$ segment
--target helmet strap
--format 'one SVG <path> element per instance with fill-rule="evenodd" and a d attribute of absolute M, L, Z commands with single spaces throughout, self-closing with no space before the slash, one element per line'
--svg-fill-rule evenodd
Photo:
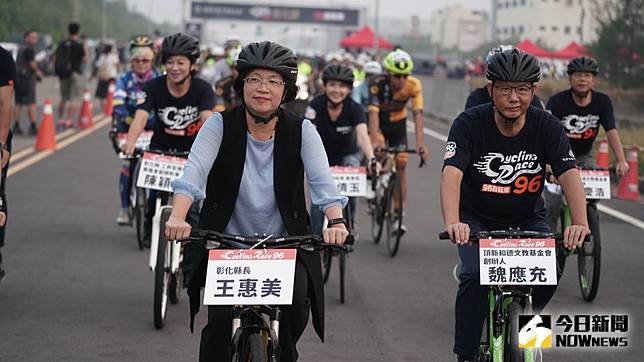
<path fill-rule="evenodd" d="M 267 124 L 275 117 L 280 115 L 281 111 L 280 107 L 277 108 L 274 112 L 269 115 L 265 117 L 260 116 L 255 112 L 245 105 L 245 104 L 242 100 L 242 104 L 247 112 L 252 116 L 255 122 L 255 123 L 260 124 L 260 123 Z"/>

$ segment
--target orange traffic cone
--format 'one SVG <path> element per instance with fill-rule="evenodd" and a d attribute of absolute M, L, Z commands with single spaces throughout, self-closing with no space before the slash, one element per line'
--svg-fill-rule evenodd
<path fill-rule="evenodd" d="M 113 108 L 113 98 L 116 87 L 113 81 L 111 81 L 108 88 L 107 98 L 106 99 L 103 114 L 107 116 L 111 116 Z"/>
<path fill-rule="evenodd" d="M 56 150 L 55 128 L 53 116 L 53 112 L 52 103 L 51 99 L 46 99 L 45 102 L 43 112 L 43 116 L 38 132 L 36 140 L 35 148 L 37 151 L 50 150 Z"/>
<path fill-rule="evenodd" d="M 639 147 L 635 146 L 631 146 L 627 152 L 627 161 L 629 165 L 629 171 L 620 179 L 617 195 L 617 197 L 621 199 L 638 201 L 640 199 L 639 184 L 638 161 L 638 155 Z"/>
<path fill-rule="evenodd" d="M 609 168 L 609 162 L 608 141 L 606 140 L 600 140 L 599 143 L 598 150 L 596 156 L 596 163 L 598 168 L 607 169 Z"/>
<path fill-rule="evenodd" d="M 84 92 L 83 101 L 80 112 L 78 122 L 78 128 L 93 128 L 93 119 L 91 97 L 89 91 L 86 89 Z"/>

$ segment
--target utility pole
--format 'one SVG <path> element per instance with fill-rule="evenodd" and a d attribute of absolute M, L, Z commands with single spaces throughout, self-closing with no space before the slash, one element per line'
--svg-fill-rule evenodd
<path fill-rule="evenodd" d="M 72 7 L 73 7 L 72 11 L 73 19 L 74 22 L 80 23 L 80 0 L 73 0 Z"/>
<path fill-rule="evenodd" d="M 379 6 L 380 0 L 376 0 L 375 3 L 375 14 L 374 35 L 374 53 L 375 59 L 379 59 Z"/>
<path fill-rule="evenodd" d="M 108 38 L 107 37 L 107 16 L 108 4 L 108 0 L 103 0 L 102 3 L 101 25 L 101 38 L 103 41 Z"/>

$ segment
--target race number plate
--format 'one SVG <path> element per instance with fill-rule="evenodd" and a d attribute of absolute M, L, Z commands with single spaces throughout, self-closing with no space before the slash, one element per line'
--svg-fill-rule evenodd
<path fill-rule="evenodd" d="M 145 188 L 169 192 L 173 192 L 170 186 L 171 182 L 179 178 L 183 175 L 183 167 L 187 160 L 185 158 L 155 154 L 146 151 L 141 159 L 141 165 L 137 182 L 137 187 Z"/>
<path fill-rule="evenodd" d="M 149 147 L 153 133 L 153 131 L 143 131 L 137 139 L 136 144 L 137 149 L 147 150 Z M 119 133 L 117 136 L 117 143 L 119 147 L 122 147 L 125 143 L 127 139 L 127 133 Z"/>
<path fill-rule="evenodd" d="M 481 239 L 479 243 L 480 285 L 557 285 L 556 268 L 555 239 Z"/>
<path fill-rule="evenodd" d="M 364 197 L 367 193 L 367 188 L 366 167 L 333 166 L 331 169 L 332 175 L 341 195 L 349 197 Z"/>
<path fill-rule="evenodd" d="M 296 258 L 296 249 L 217 249 L 209 251 L 209 255 L 203 305 L 291 305 L 292 301 Z"/>
<path fill-rule="evenodd" d="M 587 199 L 611 199 L 610 186 L 610 180 L 609 171 L 605 170 L 580 170 L 580 174 L 584 187 Z"/>

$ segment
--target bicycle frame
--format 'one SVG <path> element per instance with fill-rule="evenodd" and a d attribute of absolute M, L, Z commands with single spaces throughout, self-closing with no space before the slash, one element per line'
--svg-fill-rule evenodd
<path fill-rule="evenodd" d="M 155 213 L 152 222 L 152 229 L 150 250 L 149 263 L 150 270 L 154 271 L 156 267 L 159 234 L 162 229 L 162 225 L 160 225 L 160 219 L 162 214 L 165 209 L 172 209 L 171 205 L 161 205 L 161 199 L 159 196 L 156 200 Z M 171 273 L 176 273 L 179 268 L 181 260 L 181 245 L 177 243 L 170 243 L 170 250 L 166 249 L 166 253 L 169 253 L 171 264 L 165 266 L 170 268 Z M 166 262 L 169 260 L 166 256 Z"/>
<path fill-rule="evenodd" d="M 488 327 L 488 347 L 492 362 L 503 362 L 507 335 L 506 334 L 506 319 L 507 309 L 510 304 L 517 299 L 523 305 L 532 305 L 532 288 L 523 286 L 490 286 L 488 292 L 488 317 L 486 322 Z M 524 349 L 524 361 L 529 362 L 534 360 L 534 355 L 532 349 Z"/>

